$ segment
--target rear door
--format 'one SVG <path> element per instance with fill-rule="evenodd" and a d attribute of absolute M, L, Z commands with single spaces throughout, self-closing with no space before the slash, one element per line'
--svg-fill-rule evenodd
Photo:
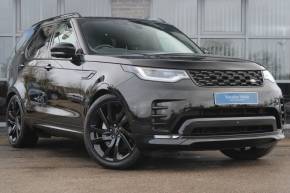
<path fill-rule="evenodd" d="M 46 125 L 49 124 L 48 113 L 50 108 L 48 102 L 49 87 L 48 83 L 51 81 L 48 70 L 46 68 L 49 63 L 49 46 L 56 27 L 55 23 L 54 24 L 41 26 L 34 37 L 29 45 L 26 50 L 26 56 L 29 60 L 24 64 L 25 66 L 23 74 L 23 78 L 24 86 L 26 90 L 26 97 L 27 101 L 26 103 L 27 115 L 30 121 L 34 124 L 42 124 Z"/>
<path fill-rule="evenodd" d="M 35 33 L 35 27 L 31 27 L 23 32 L 20 38 L 15 47 L 12 51 L 10 56 L 7 61 L 8 61 L 7 66 L 7 71 L 0 71 L 0 122 L 4 120 L 4 117 L 6 109 L 6 99 L 8 92 L 8 79 L 9 81 L 9 87 L 11 88 L 15 82 L 16 82 L 19 77 L 22 77 L 23 73 L 23 72 L 27 66 L 23 65 L 26 63 L 25 50 L 29 41 Z M 2 77 L 1 75 L 2 72 Z"/>

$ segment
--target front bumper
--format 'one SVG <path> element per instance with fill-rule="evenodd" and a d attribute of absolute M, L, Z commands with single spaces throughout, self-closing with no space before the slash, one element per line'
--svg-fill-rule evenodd
<path fill-rule="evenodd" d="M 285 137 L 282 129 L 277 128 L 276 119 L 272 116 L 266 116 L 264 117 L 241 117 L 219 118 L 210 118 L 190 119 L 184 122 L 180 128 L 178 134 L 166 135 L 155 135 L 151 136 L 137 135 L 135 137 L 139 147 L 143 147 L 147 148 L 154 147 L 176 149 L 196 149 L 200 150 L 207 149 L 216 149 L 239 148 L 250 146 L 262 146 L 266 144 L 273 143 L 284 138 Z M 200 128 L 205 128 L 206 133 L 199 133 L 199 136 L 196 135 L 196 130 L 200 131 Z M 214 132 L 208 133 L 209 128 L 214 128 Z M 262 130 L 253 130 L 261 127 L 262 125 Z M 224 130 L 224 128 L 234 128 L 232 129 Z M 263 129 L 269 127 L 269 131 Z M 243 128 L 240 131 L 239 128 Z M 240 133 L 237 134 L 238 130 Z"/>
<path fill-rule="evenodd" d="M 120 97 L 124 99 L 124 104 L 127 104 L 128 108 L 128 112 L 130 115 L 133 132 L 146 135 L 162 133 L 174 134 L 181 125 L 186 120 L 194 118 L 210 118 L 233 117 L 258 116 L 274 116 L 277 121 L 277 126 L 282 127 L 278 122 L 282 122 L 281 116 L 282 116 L 281 104 L 282 94 L 280 89 L 277 84 L 266 81 L 263 86 L 259 87 L 201 87 L 197 86 L 190 80 L 183 80 L 176 83 L 168 83 L 145 81 L 133 76 L 132 78 L 119 85 L 116 89 L 119 93 Z M 257 92 L 259 100 L 257 105 L 237 105 L 219 106 L 214 103 L 214 92 Z"/>
<path fill-rule="evenodd" d="M 155 149 L 167 149 L 176 150 L 174 149 L 183 150 L 208 150 L 229 149 L 247 147 L 251 146 L 255 147 L 260 146 L 267 145 L 271 143 L 276 143 L 277 141 L 286 138 L 282 130 L 272 132 L 257 134 L 243 134 L 211 136 L 212 137 L 205 136 L 201 137 L 185 136 L 169 135 L 161 136 L 163 135 L 151 136 L 135 135 L 135 139 L 138 143 L 137 142 L 138 147 L 146 149 L 154 148 Z"/>
<path fill-rule="evenodd" d="M 184 149 L 219 149 L 252 146 L 258 146 L 276 141 L 284 138 L 283 130 L 282 107 L 281 103 L 282 95 L 281 91 L 277 85 L 266 80 L 263 86 L 257 87 L 201 87 L 197 86 L 190 80 L 183 80 L 176 83 L 163 83 L 140 80 L 137 76 L 132 78 L 121 84 L 117 88 L 121 97 L 124 99 L 124 103 L 128 105 L 128 111 L 130 119 L 130 125 L 136 141 L 139 147 L 157 147 Z M 214 92 L 257 92 L 259 97 L 258 104 L 252 105 L 237 105 L 219 106 L 214 104 Z M 224 129 L 226 133 L 203 133 L 207 128 L 220 130 Z M 235 128 L 239 128 L 241 130 L 232 132 Z M 201 130 L 196 134 L 195 130 Z M 250 132 L 249 129 L 255 129 Z M 264 128 L 271 128 L 269 130 Z"/>
<path fill-rule="evenodd" d="M 218 135 L 225 134 L 229 134 L 234 133 L 238 134 L 249 133 L 261 133 L 274 131 L 278 130 L 276 118 L 273 116 L 261 116 L 257 117 L 234 117 L 212 118 L 198 118 L 186 120 L 181 126 L 178 131 L 179 135 L 192 136 L 197 135 L 202 136 L 207 135 L 207 136 L 211 135 L 220 134 Z"/>

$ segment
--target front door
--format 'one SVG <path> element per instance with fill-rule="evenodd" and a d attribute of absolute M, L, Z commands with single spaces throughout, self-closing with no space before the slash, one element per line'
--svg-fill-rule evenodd
<path fill-rule="evenodd" d="M 49 111 L 47 111 L 47 118 L 51 125 L 53 125 L 57 128 L 72 132 L 75 131 L 82 131 L 83 107 L 83 95 L 81 87 L 82 67 L 80 64 L 75 64 L 69 59 L 55 58 L 50 56 L 49 55 L 50 59 L 46 65 L 48 79 L 47 86 L 48 93 L 47 94 L 47 104 L 49 107 Z M 77 49 L 79 46 L 74 32 L 71 23 L 61 23 L 58 27 L 51 41 L 50 48 L 60 43 L 70 43 L 74 45 Z"/>

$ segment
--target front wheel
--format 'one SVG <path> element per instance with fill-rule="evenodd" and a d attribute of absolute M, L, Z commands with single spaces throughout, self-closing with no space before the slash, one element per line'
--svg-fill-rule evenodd
<path fill-rule="evenodd" d="M 124 169 L 130 167 L 135 164 L 140 156 L 140 152 L 136 145 L 131 132 L 127 113 L 125 107 L 118 98 L 112 95 L 104 95 L 95 101 L 90 108 L 87 115 L 85 123 L 84 138 L 85 145 L 88 152 L 90 156 L 100 164 L 105 167 L 116 169 Z"/>
<path fill-rule="evenodd" d="M 277 143 L 271 143 L 269 144 L 265 144 L 264 146 L 256 147 L 247 147 L 243 148 L 229 149 L 221 150 L 222 153 L 227 156 L 233 159 L 240 160 L 255 160 L 260 158 L 270 153 L 276 144 Z"/>

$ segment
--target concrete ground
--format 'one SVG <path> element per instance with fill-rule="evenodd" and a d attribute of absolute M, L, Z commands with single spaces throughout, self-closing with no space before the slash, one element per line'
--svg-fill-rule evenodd
<path fill-rule="evenodd" d="M 156 152 L 146 157 L 139 163 L 135 169 L 124 171 L 119 171 L 104 169 L 91 160 L 80 142 L 75 142 L 64 138 L 43 139 L 36 148 L 24 149 L 14 149 L 8 145 L 5 135 L 0 133 L 0 193 L 90 193 L 94 192 L 99 193 L 141 193 L 145 192 L 152 193 L 165 193 L 169 192 L 176 193 L 190 193 L 194 192 L 201 193 L 285 193 L 290 192 L 290 139 L 282 140 L 271 154 L 258 161 L 251 161 L 237 162 L 227 158 L 217 151 L 203 152 L 182 152 L 176 153 Z"/>

